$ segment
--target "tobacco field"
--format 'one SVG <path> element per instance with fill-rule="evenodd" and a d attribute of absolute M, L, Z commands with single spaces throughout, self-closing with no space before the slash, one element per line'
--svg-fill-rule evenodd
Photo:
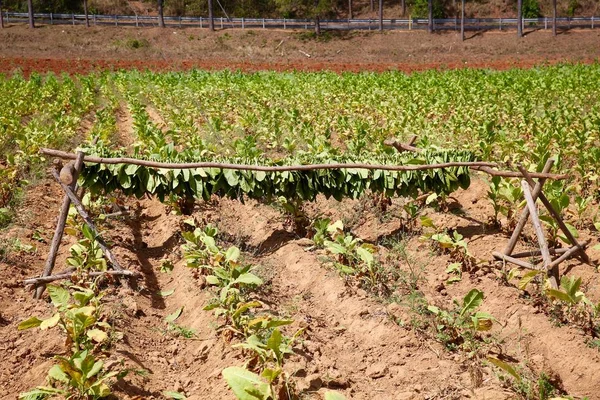
<path fill-rule="evenodd" d="M 0 203 L 1 351 L 0 394 L 3 398 L 42 399 L 156 398 L 189 399 L 597 399 L 600 379 L 600 293 L 598 271 L 600 216 L 600 64 L 566 64 L 504 71 L 473 69 L 375 73 L 190 71 L 186 72 L 114 71 L 80 75 L 0 75 Z M 555 159 L 553 171 L 566 179 L 548 180 L 543 191 L 575 237 L 589 241 L 590 264 L 573 259 L 561 266 L 560 288 L 550 289 L 545 274 L 492 260 L 491 253 L 506 244 L 525 204 L 520 179 L 485 176 L 461 165 L 443 169 L 402 171 L 353 168 L 282 172 L 240 171 L 221 168 L 165 169 L 134 165 L 86 163 L 79 178 L 83 203 L 99 229 L 99 236 L 85 224 L 72 205 L 54 271 L 68 270 L 70 279 L 49 283 L 42 300 L 33 300 L 23 280 L 41 274 L 52 238 L 63 193 L 49 173 L 53 159 L 40 153 L 43 147 L 103 157 L 126 157 L 165 162 L 218 162 L 266 166 L 344 163 L 411 166 L 453 162 L 497 162 L 504 170 L 540 172 L 550 157 Z M 103 240 L 138 278 L 133 280 L 92 274 L 110 269 L 99 242 Z M 550 246 L 560 248 L 569 244 L 552 217 L 540 208 L 540 219 Z M 399 152 L 384 141 L 408 142 L 414 134 L 419 152 Z M 532 228 L 525 229 L 519 250 L 534 250 L 537 242 Z"/>

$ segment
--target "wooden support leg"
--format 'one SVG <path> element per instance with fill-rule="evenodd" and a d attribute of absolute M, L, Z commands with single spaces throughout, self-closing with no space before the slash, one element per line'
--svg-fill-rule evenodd
<path fill-rule="evenodd" d="M 81 202 L 70 187 L 62 183 L 57 172 L 53 171 L 54 177 L 61 186 L 76 208 L 78 212 L 84 221 L 92 231 L 102 251 L 115 270 L 120 271 L 124 270 L 121 266 L 108 247 L 102 238 L 100 237 L 97 229 L 91 218 L 83 206 Z"/>
<path fill-rule="evenodd" d="M 542 255 L 543 261 L 543 265 L 547 272 L 551 287 L 554 289 L 558 289 L 558 269 L 556 266 L 549 271 L 549 266 L 553 263 L 550 254 L 541 223 L 538 214 L 535 202 L 530 189 L 529 183 L 524 179 L 521 183 L 531 218 Z"/>
<path fill-rule="evenodd" d="M 520 235 L 528 219 L 529 215 L 529 208 L 525 206 L 522 211 L 521 216 L 514 231 L 513 232 L 509 241 L 503 252 L 506 255 L 510 256 L 515 248 Z M 545 182 L 545 179 L 540 178 L 534 188 L 532 193 L 531 193 L 534 200 L 541 194 L 542 188 Z M 543 169 L 543 173 L 548 173 L 552 167 L 554 163 L 554 159 L 548 159 Z"/>
<path fill-rule="evenodd" d="M 64 232 L 64 230 L 71 202 L 69 196 L 65 194 L 63 201 L 54 235 L 42 275 L 42 277 L 48 276 L 52 273 L 58 251 Z M 75 167 L 75 173 L 78 174 L 83 165 L 84 152 L 78 152 L 74 167 Z M 45 285 L 41 285 L 36 288 L 34 298 L 39 299 L 43 293 L 45 288 Z M 75 190 L 77 176 L 74 181 L 69 187 Z"/>
<path fill-rule="evenodd" d="M 590 261 L 588 256 L 585 252 L 585 246 L 581 246 L 566 225 L 562 219 L 561 215 L 557 212 L 549 201 L 543 193 L 540 193 L 539 198 L 553 218 L 557 223 L 559 227 L 564 234 L 571 243 L 571 245 L 576 246 L 579 250 L 577 253 L 578 255 L 584 262 L 589 263 Z M 529 172 L 520 165 L 518 167 L 524 176 L 529 185 L 533 187 L 533 180 L 530 175 Z"/>

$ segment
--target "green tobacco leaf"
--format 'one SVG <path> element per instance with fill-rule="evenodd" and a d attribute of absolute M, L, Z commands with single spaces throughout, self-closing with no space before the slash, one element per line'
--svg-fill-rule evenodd
<path fill-rule="evenodd" d="M 536 276 L 542 272 L 543 271 L 537 270 L 530 270 L 521 278 L 519 282 L 518 287 L 520 290 L 525 290 L 528 285 Z"/>
<path fill-rule="evenodd" d="M 86 335 L 91 339 L 97 343 L 102 343 L 108 339 L 108 337 L 107 333 L 99 329 L 92 329 L 88 331 L 87 331 Z"/>
<path fill-rule="evenodd" d="M 469 314 L 482 304 L 484 297 L 484 293 L 477 289 L 473 289 L 463 298 L 463 304 L 462 309 L 459 316 L 464 316 L 465 314 Z"/>
<path fill-rule="evenodd" d="M 48 292 L 53 304 L 56 306 L 63 306 L 67 305 L 68 301 L 69 301 L 70 295 L 68 290 L 60 286 L 48 285 L 47 288 Z"/>
<path fill-rule="evenodd" d="M 366 264 L 371 265 L 374 261 L 374 257 L 372 253 L 370 251 L 363 247 L 359 247 L 355 250 L 360 259 Z"/>
<path fill-rule="evenodd" d="M 169 322 L 167 323 L 173 322 L 181 315 L 184 308 L 183 306 L 179 308 L 174 312 L 166 317 L 164 318 L 165 322 Z"/>
<path fill-rule="evenodd" d="M 325 400 L 346 400 L 346 397 L 338 392 L 329 391 L 327 392 L 326 392 L 324 396 Z"/>
<path fill-rule="evenodd" d="M 59 313 L 55 313 L 52 317 L 43 321 L 40 325 L 40 330 L 45 330 L 51 328 L 52 328 L 57 325 L 60 319 L 60 315 Z"/>
<path fill-rule="evenodd" d="M 509 364 L 496 358 L 492 357 L 487 357 L 487 360 L 493 364 L 494 365 L 500 368 L 511 375 L 512 376 L 518 381 L 520 382 L 522 378 L 521 377 L 515 369 Z"/>
<path fill-rule="evenodd" d="M 263 381 L 259 376 L 243 368 L 237 367 L 229 367 L 222 370 L 222 375 L 234 393 L 238 400 L 267 400 L 272 394 L 269 385 Z"/>
<path fill-rule="evenodd" d="M 40 326 L 43 321 L 36 317 L 32 317 L 22 322 L 18 325 L 18 330 L 24 330 L 34 328 Z"/>
<path fill-rule="evenodd" d="M 237 261 L 240 255 L 240 251 L 237 247 L 233 246 L 227 250 L 226 255 L 226 257 L 225 255 L 227 261 Z"/>
<path fill-rule="evenodd" d="M 52 378 L 61 382 L 65 382 L 65 383 L 69 382 L 69 378 L 67 374 L 61 369 L 59 365 L 55 365 L 49 370 L 48 375 L 48 377 Z"/>
<path fill-rule="evenodd" d="M 553 289 L 546 289 L 546 294 L 551 297 L 558 299 L 565 302 L 569 304 L 573 304 L 573 299 L 566 293 L 562 291 Z"/>
<path fill-rule="evenodd" d="M 236 279 L 232 282 L 232 284 L 243 283 L 243 284 L 259 286 L 263 284 L 263 282 L 260 278 L 255 275 L 251 273 L 246 273 L 241 275 Z"/>

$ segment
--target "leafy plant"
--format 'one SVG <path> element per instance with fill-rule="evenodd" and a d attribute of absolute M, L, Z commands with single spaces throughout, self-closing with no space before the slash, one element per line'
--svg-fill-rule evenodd
<path fill-rule="evenodd" d="M 101 314 L 100 300 L 103 295 L 91 289 L 75 286 L 71 286 L 72 293 L 66 288 L 60 286 L 48 285 L 47 288 L 53 304 L 57 311 L 52 317 L 42 320 L 36 317 L 32 317 L 20 323 L 17 329 L 22 330 L 38 327 L 42 330 L 50 329 L 58 326 L 67 334 L 68 342 L 74 352 L 93 348 L 95 344 L 101 344 L 109 340 L 108 332 L 113 328 L 108 324 L 100 320 Z"/>
<path fill-rule="evenodd" d="M 454 350 L 458 348 L 462 348 L 468 351 L 475 351 L 477 347 L 478 332 L 487 331 L 491 329 L 495 318 L 488 313 L 475 310 L 482 304 L 484 297 L 484 293 L 476 289 L 473 289 L 466 294 L 461 303 L 454 301 L 456 308 L 452 310 L 444 310 L 432 305 L 428 306 L 427 310 L 436 317 L 438 322 L 436 326 L 437 335 L 438 339 L 446 345 L 449 349 Z"/>
<path fill-rule="evenodd" d="M 47 387 L 41 386 L 31 391 L 19 395 L 19 399 L 41 399 L 61 396 L 71 399 L 90 399 L 94 400 L 108 397 L 111 393 L 110 387 L 112 378 L 122 378 L 127 372 L 120 373 L 116 371 L 110 372 L 105 372 L 103 361 L 99 360 L 95 357 L 87 350 L 83 350 L 75 353 L 69 358 L 57 356 L 58 363 L 51 368 L 48 373 L 48 378 L 49 382 L 52 386 Z"/>

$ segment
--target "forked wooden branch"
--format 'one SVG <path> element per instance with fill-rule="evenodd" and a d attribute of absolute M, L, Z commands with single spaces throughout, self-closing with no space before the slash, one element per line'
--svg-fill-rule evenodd
<path fill-rule="evenodd" d="M 92 231 L 102 251 L 115 270 L 120 271 L 125 271 L 123 269 L 104 241 L 99 235 L 98 231 L 94 223 L 80 201 L 74 193 L 71 188 L 61 182 L 59 175 L 56 171 L 52 171 L 54 177 L 63 189 L 75 206 L 78 212 L 86 224 Z"/>
<path fill-rule="evenodd" d="M 90 156 L 84 156 L 84 162 L 104 164 L 126 164 L 144 166 L 153 168 L 174 169 L 213 168 L 236 170 L 260 171 L 267 172 L 304 171 L 338 169 L 362 169 L 373 170 L 406 171 L 426 170 L 455 167 L 467 167 L 485 172 L 492 175 L 506 177 L 522 177 L 522 173 L 511 171 L 498 171 L 491 168 L 498 167 L 497 163 L 485 162 L 453 162 L 419 165 L 384 165 L 360 163 L 342 163 L 272 166 L 249 165 L 211 162 L 171 163 L 150 161 L 124 157 L 114 158 L 106 158 Z M 57 150 L 42 148 L 39 153 L 64 159 L 74 159 L 74 154 Z M 532 173 L 532 178 L 567 179 L 568 175 L 561 174 L 554 174 Z"/>
<path fill-rule="evenodd" d="M 535 202 L 532 195 L 528 181 L 522 180 L 521 184 L 534 229 L 537 237 L 543 260 L 543 268 L 547 271 L 550 284 L 553 289 L 558 289 L 558 268 L 551 269 L 549 267 L 552 262 L 550 254 L 541 223 L 538 214 Z"/>
<path fill-rule="evenodd" d="M 417 136 L 413 135 L 410 139 L 408 143 L 403 143 L 392 139 L 388 139 L 384 141 L 384 145 L 395 147 L 398 152 L 402 152 L 406 151 L 411 152 L 422 152 L 423 150 L 419 148 L 414 146 L 415 141 L 416 143 Z"/>
<path fill-rule="evenodd" d="M 514 250 L 516 246 L 518 240 L 524 227 L 527 222 L 529 215 L 529 207 L 524 207 L 521 213 L 520 218 L 503 252 L 506 255 L 510 256 Z M 532 192 L 532 196 L 535 201 L 542 192 L 542 189 L 546 179 L 540 178 L 536 184 Z M 554 159 L 550 158 L 546 162 L 542 172 L 547 174 L 551 169 L 554 163 Z"/>
<path fill-rule="evenodd" d="M 65 279 L 69 279 L 73 274 L 73 270 L 68 272 L 64 272 L 59 274 L 40 277 L 27 279 L 23 281 L 23 285 L 33 285 L 44 284 L 55 281 Z M 96 271 L 88 273 L 89 276 L 94 277 L 109 275 L 114 276 L 123 276 L 134 277 L 139 276 L 139 273 L 134 272 L 127 270 L 113 270 L 111 271 Z"/>
<path fill-rule="evenodd" d="M 565 224 L 561 216 L 552 205 L 546 197 L 541 191 L 539 197 L 539 198 L 558 225 L 561 230 L 567 238 L 571 244 L 577 246 L 579 250 L 578 255 L 584 262 L 589 263 L 590 261 L 588 256 L 585 252 L 584 247 L 581 247 L 577 240 Z M 533 186 L 533 180 L 531 175 L 522 165 L 518 165 L 518 167 L 521 172 L 530 186 Z"/>
<path fill-rule="evenodd" d="M 50 250 L 46 261 L 42 276 L 48 276 L 52 273 L 60 244 L 62 239 L 71 202 L 69 196 L 65 194 L 58 219 L 57 225 L 55 231 L 51 244 Z M 83 165 L 84 152 L 78 152 L 76 158 L 74 169 L 76 175 L 80 172 Z M 34 298 L 39 299 L 43 293 L 45 288 L 44 286 L 38 286 L 35 291 Z M 75 175 L 75 180 L 69 187 L 75 190 L 76 188 L 76 181 L 77 177 Z"/>

